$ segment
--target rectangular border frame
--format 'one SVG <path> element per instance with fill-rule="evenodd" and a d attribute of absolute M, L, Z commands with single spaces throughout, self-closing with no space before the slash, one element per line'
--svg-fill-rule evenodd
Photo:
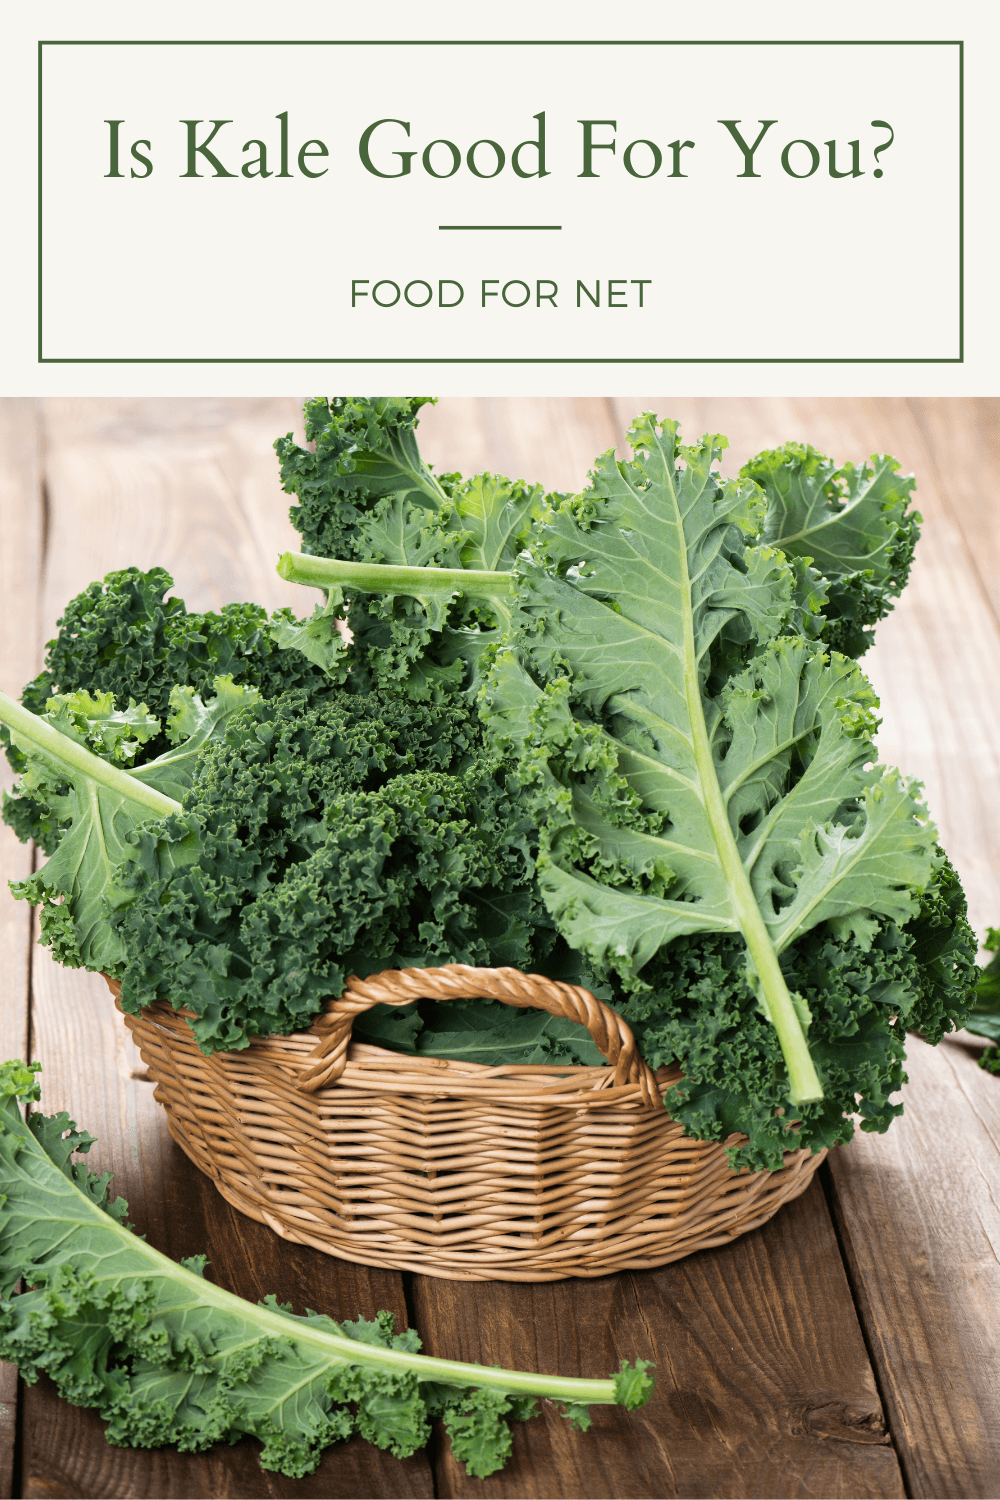
<path fill-rule="evenodd" d="M 378 365 L 382 364 L 499 365 L 648 365 L 839 364 L 964 364 L 964 39 L 738 39 L 524 39 L 236 39 L 61 39 L 38 40 L 38 127 L 37 252 L 37 364 L 177 364 Z M 102 356 L 44 356 L 43 351 L 43 58 L 45 46 L 542 46 L 582 46 L 607 47 L 634 46 L 953 46 L 958 48 L 959 161 L 958 166 L 958 355 L 918 357 L 795 357 L 709 356 L 611 357 L 350 357 Z"/>

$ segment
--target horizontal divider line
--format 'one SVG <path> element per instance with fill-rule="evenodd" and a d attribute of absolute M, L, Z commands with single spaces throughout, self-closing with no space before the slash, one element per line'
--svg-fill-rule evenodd
<path fill-rule="evenodd" d="M 439 231 L 451 230 L 470 231 L 505 231 L 509 230 L 522 231 L 533 231 L 537 230 L 550 231 L 561 231 L 562 225 L 439 225 Z"/>

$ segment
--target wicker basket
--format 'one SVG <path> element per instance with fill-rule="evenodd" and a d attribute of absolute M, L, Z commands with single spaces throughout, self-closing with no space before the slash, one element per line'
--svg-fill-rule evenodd
<path fill-rule="evenodd" d="M 253 1040 L 243 1052 L 201 1054 L 184 1015 L 162 1003 L 126 1020 L 153 1078 L 174 1139 L 235 1207 L 287 1238 L 352 1261 L 458 1279 L 540 1281 L 655 1267 L 707 1247 L 724 1245 L 765 1221 L 806 1188 L 825 1153 L 789 1152 L 777 1173 L 732 1172 L 723 1145 L 687 1138 L 662 1106 L 662 1092 L 681 1077 L 678 1069 L 649 1070 L 625 1021 L 585 990 L 510 969 L 487 970 L 455 965 L 437 969 L 389 971 L 349 985 L 307 1033 Z M 539 1008 L 584 1023 L 611 1066 L 487 1066 L 396 1053 L 350 1040 L 354 1017 L 374 1005 L 488 995 L 513 1006 Z"/>

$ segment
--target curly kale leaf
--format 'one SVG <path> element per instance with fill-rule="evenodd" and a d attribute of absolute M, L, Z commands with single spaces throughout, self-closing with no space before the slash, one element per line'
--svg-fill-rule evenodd
<path fill-rule="evenodd" d="M 967 1030 L 996 1044 L 1000 1044 L 1000 930 L 991 927 L 987 932 L 984 947 L 994 956 L 977 974 L 977 985 L 971 1010 L 965 1025 Z M 987 1049 L 979 1060 L 981 1066 L 988 1071 L 1000 1074 L 1000 1045 L 995 1045 Z"/>
<path fill-rule="evenodd" d="M 421 548 L 410 546 L 412 528 L 404 524 L 394 497 L 376 527 L 367 528 L 368 545 L 359 561 L 378 565 L 370 572 L 377 594 L 355 595 L 349 615 L 358 680 L 385 683 L 417 699 L 432 698 L 477 681 L 484 652 L 509 629 L 512 604 L 509 573 L 546 501 L 542 487 L 483 473 L 456 487 L 451 505 L 438 519 L 435 556 L 425 556 Z M 426 569 L 418 592 L 410 579 L 391 576 L 393 567 Z"/>
<path fill-rule="evenodd" d="M 338 586 L 328 589 L 326 603 L 316 605 L 311 616 L 300 621 L 285 611 L 280 617 L 276 615 L 270 629 L 271 637 L 281 650 L 299 652 L 320 669 L 332 684 L 341 685 L 348 680 L 349 668 L 348 644 L 340 627 L 343 620 L 343 592 Z"/>
<path fill-rule="evenodd" d="M 0 1100 L 12 1097 L 28 1102 L 37 1102 L 40 1098 L 40 1085 L 35 1075 L 41 1071 L 41 1064 L 37 1062 L 25 1064 L 19 1060 L 11 1060 L 0 1064 Z"/>
<path fill-rule="evenodd" d="M 793 577 L 781 553 L 745 544 L 760 503 L 757 488 L 719 482 L 712 468 L 722 445 L 716 437 L 679 449 L 676 425 L 643 417 L 632 431 L 635 461 L 621 464 L 605 454 L 583 498 L 554 506 L 535 536 L 535 558 L 520 561 L 516 646 L 500 651 L 482 697 L 483 710 L 500 743 L 517 754 L 526 801 L 541 828 L 538 886 L 560 933 L 601 972 L 615 972 L 633 992 L 648 982 L 642 972 L 659 951 L 683 934 L 716 931 L 741 933 L 749 981 L 782 1046 L 794 1102 L 822 1099 L 822 1086 L 807 1044 L 809 1008 L 783 977 L 779 956 L 800 935 L 826 920 L 866 945 L 878 915 L 908 921 L 935 868 L 934 833 L 914 788 L 894 772 L 871 767 L 874 696 L 855 665 L 842 656 L 826 656 L 801 637 L 779 636 L 793 603 Z M 717 688 L 710 682 L 713 646 L 725 635 L 758 643 L 749 667 Z"/>
<path fill-rule="evenodd" d="M 122 1004 L 133 1010 L 160 997 L 197 1013 L 191 1025 L 203 1050 L 241 1047 L 254 1035 L 285 1033 L 306 1027 L 352 971 L 367 974 L 395 965 L 531 963 L 532 926 L 525 920 L 528 825 L 506 786 L 504 766 L 482 747 L 482 730 L 470 711 L 455 705 L 446 711 L 389 696 L 338 694 L 313 707 L 298 693 L 253 705 L 203 752 L 181 815 L 139 832 L 115 921 L 129 958 L 123 972 Z M 170 854 L 175 845 L 195 852 L 181 864 Z"/>
<path fill-rule="evenodd" d="M 23 1064 L 0 1065 L 0 1358 L 13 1361 L 29 1384 L 48 1374 L 65 1400 L 95 1409 L 107 1425 L 106 1437 L 113 1445 L 198 1451 L 250 1435 L 261 1441 L 260 1465 L 298 1479 L 314 1471 L 325 1447 L 358 1431 L 367 1440 L 404 1458 L 428 1441 L 432 1416 L 442 1416 L 457 1454 L 479 1478 L 500 1469 L 511 1447 L 508 1421 L 530 1417 L 534 1395 L 571 1405 L 632 1403 L 619 1375 L 603 1381 L 535 1375 L 422 1356 L 415 1331 L 395 1332 L 391 1313 L 341 1324 L 313 1311 L 298 1316 L 271 1296 L 256 1307 L 204 1279 L 204 1256 L 177 1264 L 129 1232 L 126 1203 L 109 1195 L 110 1174 L 98 1176 L 70 1159 L 93 1143 L 65 1114 L 22 1121 L 14 1099 L 31 1091 Z M 13 1294 L 21 1277 L 31 1290 Z"/>
<path fill-rule="evenodd" d="M 131 702 L 145 705 L 149 715 L 165 724 L 169 716 L 171 692 L 179 683 L 206 697 L 218 676 L 227 675 L 244 686 L 258 689 L 265 697 L 298 686 L 319 694 L 329 687 L 323 669 L 296 650 L 285 650 L 272 636 L 272 628 L 297 625 L 289 610 L 279 611 L 270 623 L 265 609 L 250 603 L 228 604 L 218 613 L 189 613 L 182 599 L 165 597 L 174 580 L 163 568 L 154 567 L 147 572 L 131 567 L 108 574 L 102 582 L 94 582 L 68 604 L 59 622 L 58 635 L 47 644 L 45 669 L 25 687 L 20 701 L 32 712 L 42 714 L 53 695 L 85 690 L 93 696 L 109 695 L 110 712 L 125 712 Z M 54 852 L 60 829 L 37 802 L 25 794 L 4 799 L 3 818 L 24 842 L 33 837 L 47 854 Z M 168 747 L 165 733 L 147 739 L 135 755 L 135 765 L 158 756 Z M 12 767 L 23 770 L 23 760 L 0 728 Z"/>
<path fill-rule="evenodd" d="M 110 692 L 93 696 L 82 690 L 48 698 L 45 712 L 38 717 L 0 693 L 0 715 L 24 764 L 19 785 L 60 832 L 59 844 L 48 862 L 27 879 L 11 886 L 15 896 L 41 906 L 41 939 L 63 964 L 119 973 L 125 956 L 121 940 L 110 917 L 121 896 L 119 879 L 141 826 L 180 811 L 179 798 L 190 784 L 196 757 L 213 736 L 220 735 L 233 712 L 258 697 L 256 691 L 236 686 L 230 677 L 216 680 L 216 696 L 206 704 L 190 689 L 175 690 L 166 739 L 175 742 L 162 756 L 137 768 L 132 763 L 137 742 L 156 736 L 160 722 L 132 702 L 124 714 L 112 709 Z M 166 851 L 168 863 L 192 857 L 190 840 Z"/>
<path fill-rule="evenodd" d="M 931 1045 L 936 1045 L 946 1034 L 969 1026 L 970 1011 L 974 1014 L 978 999 L 976 986 L 981 977 L 976 962 L 977 939 L 969 923 L 967 901 L 957 873 L 941 848 L 937 851 L 941 863 L 930 886 L 921 897 L 919 909 L 904 930 L 912 945 L 912 955 L 918 969 L 914 984 L 917 1000 L 905 1017 L 906 1029 L 919 1034 Z"/>
<path fill-rule="evenodd" d="M 904 925 L 878 918 L 868 947 L 823 925 L 803 936 L 781 956 L 788 981 L 802 996 L 810 1011 L 809 1043 L 824 1081 L 824 1100 L 812 1104 L 793 1104 L 775 1033 L 760 1013 L 743 967 L 739 941 L 727 934 L 681 937 L 643 972 L 650 990 L 631 997 L 618 993 L 616 1000 L 652 1066 L 677 1061 L 685 1079 L 666 1094 L 667 1109 L 695 1137 L 723 1141 L 737 1131 L 749 1139 L 733 1151 L 734 1166 L 773 1170 L 782 1165 L 782 1152 L 805 1145 L 815 1149 L 848 1141 L 854 1132 L 853 1115 L 860 1115 L 862 1130 L 884 1132 L 903 1107 L 892 1098 L 905 1081 L 905 1031 L 925 1031 L 929 1041 L 964 1023 L 973 992 L 975 940 L 964 916 L 964 899 L 953 869 L 945 862 L 912 919 Z"/>
<path fill-rule="evenodd" d="M 354 558 L 356 533 L 386 495 L 399 494 L 431 512 L 447 497 L 452 476 L 434 477 L 421 458 L 416 440 L 417 412 L 430 398 L 411 398 L 361 398 L 309 399 L 304 407 L 306 447 L 296 444 L 291 432 L 273 444 L 279 459 L 282 488 L 298 500 L 289 513 L 293 525 L 302 535 L 304 552 L 323 557 Z"/>
<path fill-rule="evenodd" d="M 475 676 L 480 653 L 510 622 L 509 582 L 504 575 L 496 589 L 474 587 L 461 573 L 508 574 L 545 499 L 541 487 L 484 473 L 464 482 L 456 475 L 435 477 L 419 456 L 414 431 L 420 399 L 372 402 L 358 398 L 306 403 L 306 435 L 315 441 L 315 453 L 294 445 L 290 436 L 276 443 L 284 488 L 300 500 L 290 513 L 309 559 L 286 554 L 279 570 L 287 578 L 346 593 L 353 643 L 348 654 L 353 681 L 358 688 L 387 687 L 424 701 L 437 701 Z M 431 569 L 417 582 L 402 570 Z M 326 570 L 315 567 L 316 558 L 332 560 Z M 321 629 L 319 611 L 313 634 Z M 303 650 L 314 641 L 302 638 Z"/>
<path fill-rule="evenodd" d="M 15 896 L 41 906 L 41 938 L 62 964 L 116 972 L 124 958 L 121 943 L 108 922 L 108 902 L 131 835 L 139 825 L 177 809 L 177 802 L 152 787 L 138 783 L 130 773 L 92 754 L 70 717 L 59 712 L 38 718 L 0 693 L 0 713 L 26 763 L 20 783 L 63 833 L 55 853 L 37 873 L 11 886 Z"/>
<path fill-rule="evenodd" d="M 918 512 L 907 510 L 915 483 L 913 476 L 899 476 L 899 462 L 880 454 L 863 463 L 838 465 L 809 445 L 789 443 L 779 449 L 762 452 L 741 469 L 741 477 L 757 482 L 768 501 L 759 539 L 797 561 L 803 590 L 814 590 L 813 601 L 805 608 L 803 624 L 829 647 L 857 659 L 873 643 L 873 626 L 888 614 L 908 578 L 922 519 Z"/>
<path fill-rule="evenodd" d="M 227 604 L 218 612 L 189 612 L 182 599 L 166 596 L 174 581 L 166 570 L 155 567 L 146 572 L 132 567 L 108 574 L 103 581 L 93 583 L 69 603 L 58 623 L 59 634 L 47 644 L 46 669 L 26 687 L 22 700 L 30 710 L 40 714 L 52 693 L 85 689 L 92 693 L 111 692 L 119 709 L 131 699 L 146 703 L 151 714 L 165 722 L 169 711 L 171 690 L 179 683 L 205 696 L 218 676 L 228 675 L 244 686 L 257 688 L 266 698 L 294 686 L 323 691 L 326 678 L 295 653 L 283 654 L 270 638 L 268 612 L 254 603 Z"/>

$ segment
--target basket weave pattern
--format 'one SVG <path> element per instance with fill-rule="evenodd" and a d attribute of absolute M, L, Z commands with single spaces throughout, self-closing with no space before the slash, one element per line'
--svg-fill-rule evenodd
<path fill-rule="evenodd" d="M 233 1205 L 285 1237 L 352 1261 L 460 1279 L 549 1280 L 658 1266 L 703 1248 L 722 1245 L 770 1218 L 784 1202 L 804 1191 L 825 1153 L 788 1152 L 778 1173 L 731 1172 L 723 1145 L 687 1138 L 662 1106 L 662 1093 L 681 1076 L 676 1068 L 651 1073 L 624 1021 L 585 990 L 510 969 L 488 970 L 456 965 L 438 969 L 391 971 L 349 984 L 307 1033 L 253 1040 L 243 1052 L 201 1054 L 184 1015 L 163 1002 L 125 1020 L 156 1085 L 155 1096 L 166 1108 L 171 1135 Z M 483 995 L 568 1016 L 585 1024 L 611 1066 L 487 1066 L 396 1053 L 349 1040 L 354 1017 L 374 1005 Z"/>

